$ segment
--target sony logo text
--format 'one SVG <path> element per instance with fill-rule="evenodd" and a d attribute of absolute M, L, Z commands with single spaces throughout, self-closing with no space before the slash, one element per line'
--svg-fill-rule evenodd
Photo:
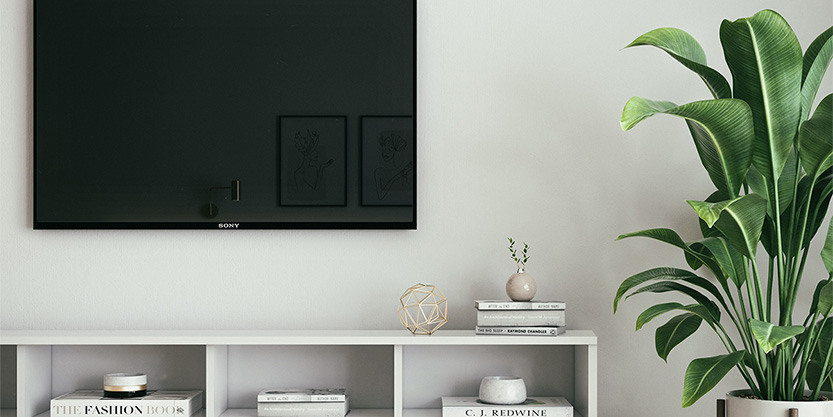
<path fill-rule="evenodd" d="M 218 226 L 218 228 L 223 229 L 238 229 L 240 224 L 241 223 L 219 223 Z"/>

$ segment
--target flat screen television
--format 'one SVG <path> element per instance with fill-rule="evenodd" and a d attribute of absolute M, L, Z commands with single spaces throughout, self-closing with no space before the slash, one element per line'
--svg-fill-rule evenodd
<path fill-rule="evenodd" d="M 34 0 L 34 229 L 166 229 L 235 229 L 316 228 L 339 229 L 416 229 L 416 0 Z"/>

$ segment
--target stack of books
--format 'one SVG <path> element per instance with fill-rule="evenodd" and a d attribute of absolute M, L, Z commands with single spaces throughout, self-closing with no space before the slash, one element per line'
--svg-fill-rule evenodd
<path fill-rule="evenodd" d="M 104 390 L 81 390 L 61 395 L 52 399 L 50 403 L 50 417 L 111 416 L 121 416 L 126 415 L 164 417 L 188 417 L 201 409 L 203 401 L 203 392 L 199 390 L 177 391 L 147 391 L 147 395 L 139 397 L 123 398 L 116 398 L 104 397 Z"/>
<path fill-rule="evenodd" d="M 350 411 L 349 404 L 349 397 L 344 388 L 336 388 L 332 389 L 270 389 L 261 391 L 258 395 L 258 406 L 257 413 L 258 417 L 343 417 Z"/>
<path fill-rule="evenodd" d="M 574 417 L 573 407 L 564 397 L 539 397 L 529 398 L 521 404 L 513 405 L 499 405 L 483 403 L 476 397 L 442 397 L 442 417 L 490 417 L 494 416 L 507 417 Z"/>
<path fill-rule="evenodd" d="M 493 300 L 475 300 L 475 306 L 477 313 L 477 325 L 474 333 L 484 335 L 529 335 L 552 336 L 563 334 L 566 329 L 566 318 L 565 313 L 566 303 L 558 301 L 528 301 L 524 302 Z"/>

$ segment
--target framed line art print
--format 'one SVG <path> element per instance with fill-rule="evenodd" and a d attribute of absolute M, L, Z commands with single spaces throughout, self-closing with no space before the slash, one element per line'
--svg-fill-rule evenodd
<path fill-rule="evenodd" d="M 278 192 L 280 206 L 346 206 L 346 136 L 347 122 L 345 116 L 280 116 L 279 121 Z"/>
<path fill-rule="evenodd" d="M 360 185 L 362 206 L 410 206 L 414 205 L 415 189 L 415 146 L 412 116 L 366 116 L 361 118 L 360 127 L 361 161 Z"/>

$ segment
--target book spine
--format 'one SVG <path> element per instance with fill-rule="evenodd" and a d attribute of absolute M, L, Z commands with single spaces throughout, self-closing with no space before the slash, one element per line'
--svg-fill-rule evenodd
<path fill-rule="evenodd" d="M 566 310 L 566 303 L 562 302 L 511 302 L 507 301 L 505 302 L 477 302 L 475 305 L 476 309 L 481 310 Z"/>
<path fill-rule="evenodd" d="M 191 407 L 189 401 L 166 400 L 154 401 L 132 401 L 128 399 L 121 399 L 117 400 L 98 400 L 93 402 L 73 400 L 52 400 L 50 406 L 50 417 L 59 417 L 100 416 L 142 416 L 165 417 L 187 417 L 197 411 L 199 407 Z"/>
<path fill-rule="evenodd" d="M 565 327 L 553 326 L 526 327 L 508 326 L 502 326 L 498 327 L 492 326 L 476 326 L 475 333 L 481 335 L 523 335 L 546 336 L 555 336 L 564 334 L 566 330 Z"/>
<path fill-rule="evenodd" d="M 488 407 L 443 407 L 442 412 L 442 417 L 574 417 L 573 407 L 563 407 L 559 406 L 541 407 L 509 406 L 492 406 Z"/>
<path fill-rule="evenodd" d="M 477 311 L 477 326 L 566 326 L 566 316 L 564 310 L 517 310 L 515 311 Z"/>
<path fill-rule="evenodd" d="M 343 417 L 346 415 L 340 412 L 297 409 L 298 410 L 280 410 L 264 412 L 258 411 L 257 416 L 260 417 Z"/>
<path fill-rule="evenodd" d="M 281 402 L 277 403 L 258 403 L 257 414 L 260 417 L 302 417 L 306 416 L 327 417 L 344 417 L 349 410 L 349 406 L 347 402 L 288 402 L 284 403 Z"/>
<path fill-rule="evenodd" d="M 258 395 L 258 402 L 341 402 L 345 401 L 346 395 L 306 394 L 282 394 L 278 395 Z"/>

